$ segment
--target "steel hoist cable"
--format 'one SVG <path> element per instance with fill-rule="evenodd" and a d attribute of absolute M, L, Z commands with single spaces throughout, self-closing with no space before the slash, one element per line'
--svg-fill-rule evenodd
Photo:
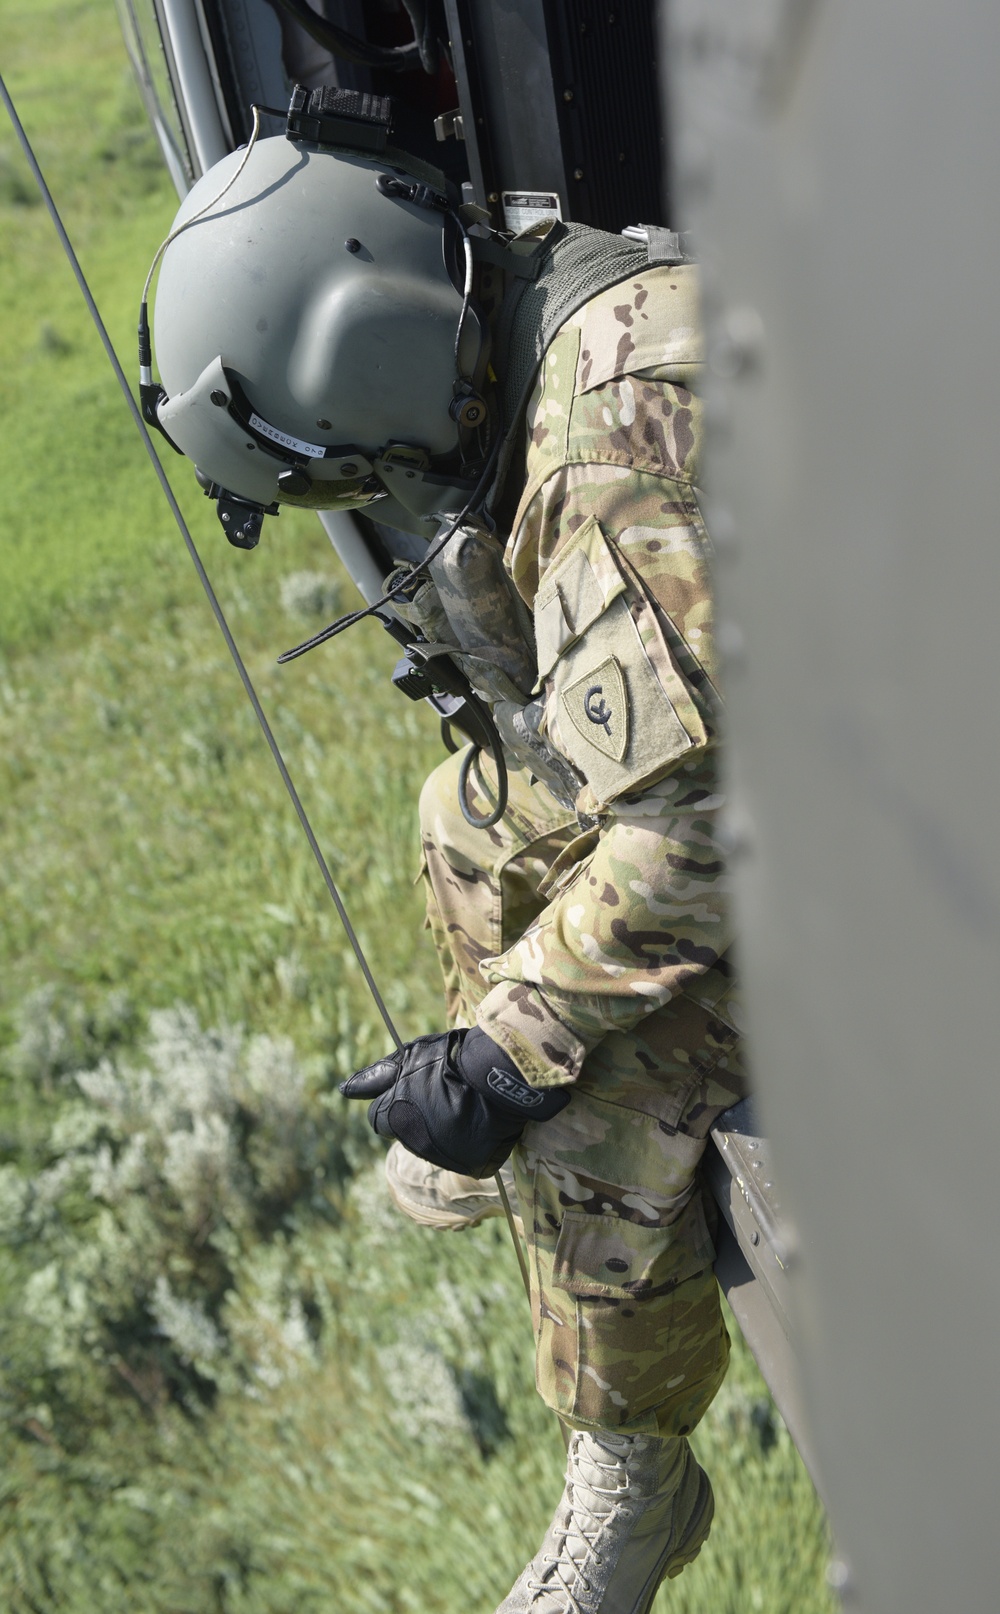
<path fill-rule="evenodd" d="M 404 1046 L 377 984 L 297 790 L 183 514 L 177 502 L 52 195 L 1 73 L 0 95 L 103 346 L 212 611 L 349 942 L 383 1022 L 397 1050 Z M 516 1251 L 525 1290 L 530 1299 L 529 1276 L 506 1190 L 498 1171 L 495 1180 Z"/>
<path fill-rule="evenodd" d="M 78 284 L 178 528 L 180 532 L 261 729 L 375 1003 L 397 1049 L 403 1046 L 370 968 L 268 720 L 186 522 L 162 466 L 48 186 L 1 74 L 0 94 Z"/>

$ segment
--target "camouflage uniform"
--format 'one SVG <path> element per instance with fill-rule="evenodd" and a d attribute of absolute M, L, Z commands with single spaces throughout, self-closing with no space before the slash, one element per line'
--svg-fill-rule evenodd
<path fill-rule="evenodd" d="M 566 1422 L 579 1428 L 683 1436 L 696 1424 L 723 1379 L 729 1352 L 712 1267 L 711 1218 L 697 1179 L 708 1126 L 744 1092 L 732 974 L 714 756 L 717 714 L 707 539 L 695 496 L 701 408 L 693 389 L 701 360 L 696 271 L 687 265 L 653 268 L 598 295 L 563 325 L 549 346 L 529 405 L 525 481 L 504 563 L 534 619 L 545 739 L 584 779 L 571 809 L 523 771 L 512 772 L 509 810 L 492 830 L 470 828 L 456 805 L 457 757 L 437 768 L 422 792 L 421 815 L 430 925 L 442 961 L 452 1024 L 479 1022 L 536 1086 L 575 1083 L 572 1103 L 552 1121 L 527 1127 L 513 1160 L 529 1246 L 539 1392 Z M 492 798 L 488 775 L 479 774 L 475 804 L 485 814 Z"/>

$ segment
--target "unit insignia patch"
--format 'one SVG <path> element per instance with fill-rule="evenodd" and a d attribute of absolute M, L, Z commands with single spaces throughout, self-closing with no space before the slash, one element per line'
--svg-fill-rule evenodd
<path fill-rule="evenodd" d="M 585 740 L 606 756 L 619 763 L 624 757 L 629 743 L 629 714 L 628 697 L 622 669 L 617 659 L 612 656 L 584 676 L 562 690 L 560 700 L 561 707 Z"/>

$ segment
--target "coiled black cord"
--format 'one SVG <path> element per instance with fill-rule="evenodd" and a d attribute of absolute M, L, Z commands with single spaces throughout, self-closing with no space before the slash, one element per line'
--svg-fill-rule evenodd
<path fill-rule="evenodd" d="M 497 773 L 497 805 L 488 816 L 480 816 L 472 809 L 469 798 L 469 776 L 472 768 L 482 755 L 482 747 L 473 744 L 463 759 L 459 772 L 458 791 L 459 807 L 466 822 L 478 829 L 486 829 L 498 823 L 505 813 L 509 797 L 509 785 L 506 764 L 503 754 L 502 742 L 495 730 L 496 738 L 490 745 L 490 751 Z"/>

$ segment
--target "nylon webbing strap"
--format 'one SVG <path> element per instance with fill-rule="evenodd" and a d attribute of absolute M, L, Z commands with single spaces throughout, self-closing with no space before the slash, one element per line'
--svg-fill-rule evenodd
<path fill-rule="evenodd" d="M 529 280 L 537 279 L 541 266 L 540 256 L 536 252 L 522 253 L 516 252 L 492 239 L 473 236 L 471 239 L 474 257 L 477 262 L 487 263 L 517 277 Z"/>

